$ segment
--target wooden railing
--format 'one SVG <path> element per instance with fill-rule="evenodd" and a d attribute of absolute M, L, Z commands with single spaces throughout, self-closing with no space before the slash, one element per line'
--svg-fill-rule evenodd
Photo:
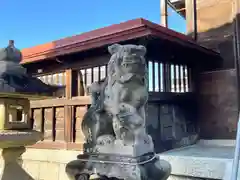
<path fill-rule="evenodd" d="M 61 99 L 54 99 L 36 100 L 30 102 L 31 108 L 31 118 L 33 122 L 33 128 L 44 133 L 44 139 L 32 147 L 36 148 L 57 149 L 82 150 L 84 141 L 84 137 L 81 130 L 81 125 L 83 117 L 91 103 L 90 96 L 79 96 L 68 99 L 65 98 Z M 152 120 L 147 124 L 155 123 L 159 123 L 161 105 L 169 105 L 174 104 L 176 105 L 180 103 L 181 108 L 188 103 L 192 104 L 194 97 L 194 93 L 187 92 L 183 93 L 157 92 L 149 92 L 149 104 L 151 108 L 155 113 L 155 114 L 151 111 L 151 116 L 149 120 Z M 162 138 L 158 137 L 159 141 Z"/>
<path fill-rule="evenodd" d="M 90 69 L 85 69 L 77 70 L 67 69 L 64 74 L 65 79 L 64 83 L 66 86 L 64 94 L 64 98 L 50 99 L 31 101 L 31 116 L 33 124 L 33 128 L 44 133 L 44 139 L 32 147 L 42 148 L 67 149 L 75 149 L 82 150 L 82 145 L 84 142 L 84 137 L 81 130 L 81 125 L 82 119 L 88 108 L 91 103 L 90 97 L 86 96 L 87 88 L 92 82 L 97 81 L 106 76 L 106 70 L 107 66 L 94 67 Z M 158 104 L 159 108 L 161 103 L 174 103 L 181 102 L 193 97 L 194 93 L 192 74 L 191 68 L 185 65 L 164 63 L 152 61 L 148 61 L 149 77 L 149 103 Z M 55 79 L 48 77 L 55 83 Z M 161 115 L 155 114 L 156 118 Z"/>
<path fill-rule="evenodd" d="M 33 128 L 44 133 L 44 139 L 40 142 L 33 146 L 38 148 L 61 149 L 76 149 L 81 150 L 83 142 L 84 142 L 83 135 L 81 131 L 81 124 L 83 116 L 87 110 L 87 109 L 91 102 L 89 96 L 79 96 L 81 97 L 76 97 L 69 99 L 49 99 L 32 101 L 30 102 L 31 106 L 31 118 L 33 122 Z"/>

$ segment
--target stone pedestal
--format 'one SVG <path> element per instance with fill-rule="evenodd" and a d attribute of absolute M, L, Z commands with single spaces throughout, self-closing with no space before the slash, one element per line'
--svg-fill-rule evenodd
<path fill-rule="evenodd" d="M 90 179 L 107 180 L 115 179 L 138 180 L 166 180 L 169 176 L 171 171 L 171 167 L 169 163 L 164 160 L 160 160 L 158 156 L 153 153 L 149 153 L 138 157 L 133 157 L 117 155 L 105 154 L 92 154 L 88 156 L 84 155 L 78 155 L 79 160 L 76 160 L 69 163 L 66 168 L 66 172 L 71 180 L 86 180 Z"/>
<path fill-rule="evenodd" d="M 125 156 L 136 157 L 153 152 L 154 152 L 154 145 L 152 141 L 152 138 L 148 135 L 144 136 L 139 142 L 133 145 L 131 144 L 123 144 L 125 143 L 121 140 L 116 140 L 112 143 L 102 144 L 97 144 L 95 148 L 94 147 L 94 152 L 102 153 L 119 155 L 120 154 Z M 105 137 L 106 139 L 106 136 Z"/>
<path fill-rule="evenodd" d="M 2 150 L 2 156 L 4 161 L 2 170 L 1 179 L 2 180 L 9 180 L 18 178 L 24 180 L 28 180 L 32 179 L 22 168 L 20 163 L 18 159 L 19 159 L 21 155 L 25 152 L 25 148 L 23 147 L 17 147 L 15 148 L 6 148 Z"/>
<path fill-rule="evenodd" d="M 25 146 L 32 145 L 34 144 L 42 138 L 42 133 L 35 131 L 31 130 L 27 131 L 8 131 L 4 130 L 6 131 L 0 131 L 0 148 L 2 148 L 2 152 L 3 164 L 1 174 L 1 180 L 13 180 L 17 179 L 22 180 L 33 180 L 33 179 L 22 167 L 21 156 L 25 151 Z"/>
<path fill-rule="evenodd" d="M 14 47 L 14 40 L 10 40 L 9 44 L 6 48 L 0 49 L 0 110 L 0 147 L 2 150 L 2 155 L 4 163 L 2 172 L 1 177 L 2 180 L 13 180 L 17 179 L 22 180 L 29 180 L 34 179 L 30 176 L 23 170 L 19 161 L 20 157 L 25 150 L 25 146 L 33 145 L 42 138 L 42 133 L 32 130 L 32 120 L 30 117 L 30 99 L 42 99 L 43 97 L 36 94 L 45 94 L 48 92 L 54 92 L 55 88 L 47 85 L 42 82 L 38 79 L 30 76 L 26 73 L 26 69 L 23 68 L 20 63 L 22 59 L 21 51 Z"/>

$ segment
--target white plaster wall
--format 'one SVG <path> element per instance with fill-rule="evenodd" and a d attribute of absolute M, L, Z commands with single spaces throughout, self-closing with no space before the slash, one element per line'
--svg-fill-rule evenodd
<path fill-rule="evenodd" d="M 65 167 L 67 163 L 71 161 L 76 159 L 77 155 L 82 153 L 78 151 L 60 150 L 38 149 L 29 148 L 26 151 L 22 156 L 22 166 L 29 175 L 35 180 L 67 180 L 69 179 L 66 174 L 65 171 Z"/>

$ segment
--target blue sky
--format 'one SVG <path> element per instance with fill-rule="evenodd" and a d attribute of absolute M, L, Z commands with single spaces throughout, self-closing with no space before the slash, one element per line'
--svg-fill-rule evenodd
<path fill-rule="evenodd" d="M 132 19 L 142 17 L 156 23 L 160 23 L 160 0 L 120 0 L 116 1 L 110 0 L 90 0 L 86 1 L 82 0 L 43 0 L 39 1 L 25 0 L 22 1 L 18 0 L 0 0 L 0 15 L 1 19 L 0 36 L 0 47 L 5 47 L 7 44 L 9 39 L 14 39 L 17 47 L 21 49 L 44 43 L 88 31 L 105 26 L 118 23 Z M 171 11 L 170 10 L 169 27 L 180 32 L 185 32 L 185 22 L 180 16 Z"/>

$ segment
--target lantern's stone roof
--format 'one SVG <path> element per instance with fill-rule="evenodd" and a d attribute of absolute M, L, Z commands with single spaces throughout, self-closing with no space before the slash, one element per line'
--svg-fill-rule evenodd
<path fill-rule="evenodd" d="M 22 58 L 22 54 L 20 50 L 16 48 L 15 49 L 14 42 L 15 41 L 11 40 L 10 39 L 9 44 L 6 48 L 0 48 L 0 61 L 6 61 L 6 60 L 8 61 L 20 63 L 20 62 Z"/>
<path fill-rule="evenodd" d="M 0 92 L 22 93 L 33 94 L 42 94 L 49 95 L 58 88 L 56 87 L 50 86 L 44 83 L 40 80 L 38 78 L 32 77 L 28 75 L 26 70 L 20 63 L 22 59 L 22 55 L 21 51 L 16 48 L 15 48 L 13 40 L 9 40 L 9 45 L 5 48 L 1 48 L 0 51 Z"/>

